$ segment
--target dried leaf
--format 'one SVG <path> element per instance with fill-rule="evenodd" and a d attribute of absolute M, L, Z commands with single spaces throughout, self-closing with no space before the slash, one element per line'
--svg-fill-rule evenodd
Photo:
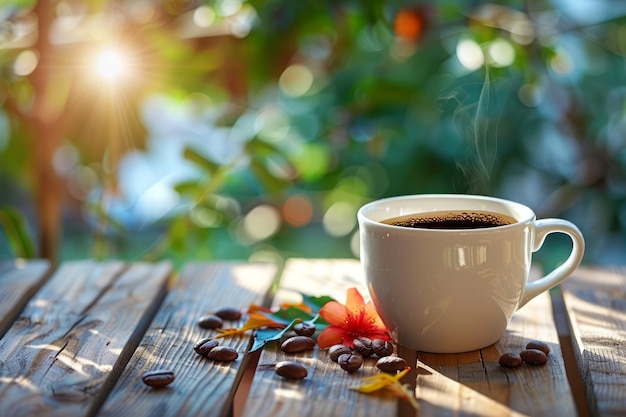
<path fill-rule="evenodd" d="M 384 390 L 393 394 L 410 402 L 415 409 L 420 408 L 408 384 L 403 385 L 400 381 L 401 379 L 410 369 L 408 366 L 406 369 L 400 372 L 395 375 L 391 375 L 387 373 L 380 373 L 363 379 L 363 384 L 355 387 L 351 387 L 350 389 L 365 394 L 372 394 L 382 390 Z"/>

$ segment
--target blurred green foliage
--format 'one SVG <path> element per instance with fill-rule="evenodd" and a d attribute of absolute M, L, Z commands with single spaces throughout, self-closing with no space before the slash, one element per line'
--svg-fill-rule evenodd
<path fill-rule="evenodd" d="M 626 240 L 626 70 L 626 11 L 608 0 L 594 2 L 594 13 L 585 13 L 586 2 L 512 0 L 493 2 L 349 1 L 228 0 L 137 2 L 93 0 L 89 2 L 51 1 L 46 9 L 34 9 L 35 1 L 13 1 L 1 7 L 0 59 L 2 110 L 0 117 L 0 182 L 6 185 L 0 204 L 21 205 L 32 217 L 34 178 L 31 151 L 38 141 L 29 130 L 34 96 L 46 95 L 63 119 L 63 142 L 59 144 L 57 170 L 67 192 L 62 196 L 64 231 L 61 256 L 193 259 L 355 255 L 356 209 L 373 198 L 414 193 L 480 193 L 513 199 L 530 205 L 540 217 L 564 217 L 577 223 L 588 240 L 587 262 L 621 263 Z M 122 175 L 130 154 L 147 157 L 162 140 L 183 144 L 160 156 L 179 156 L 178 168 L 194 175 L 170 175 L 165 192 L 177 201 L 158 218 L 142 219 L 138 213 L 121 215 L 156 188 L 144 187 L 143 192 L 124 184 L 138 180 Z M 55 16 L 56 22 L 49 72 L 53 73 L 49 91 L 33 90 L 32 73 L 15 64 L 36 46 L 27 29 L 42 10 Z M 109 86 L 80 72 L 97 49 L 109 41 L 123 46 L 131 54 L 130 83 Z M 167 97 L 170 108 L 160 117 L 147 117 L 147 101 L 155 95 Z M 565 243 L 555 238 L 555 250 L 538 258 L 545 263 L 559 263 Z M 40 233 L 36 220 L 31 220 L 32 235 Z M 163 186 L 163 172 L 152 181 Z"/>

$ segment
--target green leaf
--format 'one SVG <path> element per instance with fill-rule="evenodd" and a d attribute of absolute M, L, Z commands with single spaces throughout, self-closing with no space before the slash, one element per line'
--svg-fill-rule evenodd
<path fill-rule="evenodd" d="M 190 147 L 186 147 L 184 151 L 184 157 L 188 160 L 194 163 L 207 171 L 212 174 L 220 167 L 215 163 L 206 158 L 206 157 Z"/>
<path fill-rule="evenodd" d="M 265 141 L 259 139 L 255 137 L 254 139 L 246 143 L 245 146 L 246 151 L 248 154 L 259 155 L 268 156 L 266 155 L 282 154 L 280 149 L 274 145 Z"/>
<path fill-rule="evenodd" d="M 86 206 L 89 209 L 93 211 L 100 220 L 105 222 L 107 226 L 109 226 L 116 230 L 117 232 L 122 233 L 126 230 L 125 226 L 120 222 L 111 216 L 109 214 L 105 209 L 104 205 L 95 203 L 87 203 Z"/>
<path fill-rule="evenodd" d="M 303 303 L 308 307 L 314 312 L 316 313 L 327 303 L 331 301 L 336 301 L 335 299 L 329 296 L 311 296 L 304 294 L 302 294 L 303 299 Z"/>
<path fill-rule="evenodd" d="M 253 158 L 250 163 L 250 167 L 259 183 L 263 186 L 268 193 L 271 193 L 279 191 L 285 188 L 289 185 L 288 181 L 275 177 L 267 168 L 258 158 Z"/>
<path fill-rule="evenodd" d="M 302 321 L 301 319 L 295 318 L 283 329 L 267 328 L 263 329 L 259 329 L 255 332 L 255 336 L 253 345 L 250 351 L 251 353 L 263 347 L 268 343 L 280 340 L 284 335 L 288 331 L 292 329 L 294 325 Z"/>
<path fill-rule="evenodd" d="M 0 225 L 4 230 L 10 246 L 16 256 L 20 258 L 32 259 L 36 256 L 33 242 L 27 232 L 26 222 L 24 216 L 17 210 L 10 208 L 6 208 L 1 210 L 0 211 Z"/>
<path fill-rule="evenodd" d="M 308 321 L 314 319 L 315 316 L 294 306 L 288 306 L 290 307 L 280 309 L 280 310 L 274 313 L 263 313 L 268 317 L 276 321 L 286 324 L 290 323 L 293 319 L 298 319 L 301 321 Z"/>
<path fill-rule="evenodd" d="M 199 186 L 199 182 L 197 180 L 189 181 L 185 181 L 178 183 L 174 186 L 174 190 L 179 194 L 192 195 L 200 194 L 202 191 L 202 187 Z"/>
<path fill-rule="evenodd" d="M 307 320 L 297 317 L 290 321 L 288 325 L 284 329 L 268 328 L 258 329 L 255 333 L 253 346 L 250 351 L 253 352 L 263 347 L 268 343 L 279 340 L 298 323 L 303 322 L 307 322 L 316 325 L 316 331 L 325 329 L 329 324 L 318 315 L 312 316 L 309 315 L 305 312 L 296 308 L 290 307 L 284 310 L 292 310 L 286 313 L 286 315 L 298 315 L 307 316 L 312 317 Z M 279 313 L 273 314 L 268 314 L 266 315 L 272 317 L 279 321 L 283 321 Z"/>

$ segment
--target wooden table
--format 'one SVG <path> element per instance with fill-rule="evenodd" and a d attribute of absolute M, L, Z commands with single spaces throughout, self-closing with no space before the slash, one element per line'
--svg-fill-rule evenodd
<path fill-rule="evenodd" d="M 355 286 L 367 295 L 357 260 L 317 260 L 291 259 L 283 266 L 239 262 L 189 263 L 178 274 L 169 263 L 141 263 L 74 261 L 52 268 L 44 261 L 13 261 L 0 263 L 0 416 L 245 416 L 408 416 L 416 414 L 408 402 L 392 396 L 366 395 L 348 389 L 378 371 L 370 358 L 354 375 L 343 371 L 321 349 L 288 355 L 272 344 L 250 354 L 251 334 L 226 338 L 221 343 L 235 348 L 241 355 L 232 363 L 217 363 L 197 355 L 191 346 L 200 339 L 217 333 L 197 326 L 197 318 L 220 307 L 231 306 L 245 309 L 253 303 L 267 307 L 299 299 L 300 294 L 329 295 L 343 303 L 347 287 Z M 405 377 L 417 396 L 420 416 L 568 416 L 580 415 L 617 416 L 626 414 L 626 271 L 581 267 L 559 290 L 541 295 L 516 313 L 505 334 L 497 344 L 481 350 L 459 354 L 430 354 L 398 348 L 398 354 L 408 360 L 414 369 Z M 552 349 L 546 366 L 524 365 L 515 369 L 500 368 L 497 361 L 502 352 L 521 350 L 531 338 L 547 342 Z M 283 380 L 274 373 L 272 365 L 284 358 L 301 360 L 308 368 L 308 377 L 300 381 Z M 158 368 L 173 369 L 177 379 L 165 388 L 155 389 L 142 384 L 141 373 Z"/>

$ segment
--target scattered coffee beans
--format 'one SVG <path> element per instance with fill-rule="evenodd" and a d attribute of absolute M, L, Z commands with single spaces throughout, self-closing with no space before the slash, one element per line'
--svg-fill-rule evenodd
<path fill-rule="evenodd" d="M 172 370 L 161 369 L 159 370 L 148 371 L 142 374 L 142 381 L 147 385 L 153 387 L 163 387 L 172 383 L 175 379 L 175 375 Z"/>
<path fill-rule="evenodd" d="M 379 357 L 384 357 L 389 356 L 393 354 L 394 348 L 391 342 L 379 339 L 373 339 L 371 345 L 372 350 L 374 354 L 375 354 Z"/>
<path fill-rule="evenodd" d="M 351 352 L 353 353 L 344 353 L 338 357 L 338 362 L 341 368 L 350 373 L 356 372 L 362 366 L 363 362 L 363 357 L 357 353 Z"/>
<path fill-rule="evenodd" d="M 223 325 L 223 320 L 219 317 L 215 315 L 206 315 L 201 317 L 200 317 L 197 322 L 200 327 L 207 329 L 212 329 L 221 328 Z"/>
<path fill-rule="evenodd" d="M 293 328 L 294 332 L 298 335 L 303 336 L 311 336 L 315 333 L 316 329 L 316 328 L 315 324 L 306 322 L 301 322 L 303 323 L 297 323 Z"/>
<path fill-rule="evenodd" d="M 296 353 L 305 351 L 313 349 L 315 346 L 315 341 L 311 338 L 307 336 L 294 336 L 283 341 L 280 347 L 284 352 L 289 353 Z"/>
<path fill-rule="evenodd" d="M 341 344 L 331 346 L 328 350 L 328 355 L 331 360 L 335 362 L 337 362 L 339 357 L 343 354 L 350 353 L 352 352 L 352 349 L 348 346 Z"/>
<path fill-rule="evenodd" d="M 229 362 L 238 359 L 238 352 L 234 349 L 230 347 L 224 346 L 216 346 L 209 351 L 206 356 L 210 359 L 217 361 Z"/>
<path fill-rule="evenodd" d="M 366 358 L 373 354 L 372 345 L 372 339 L 365 337 L 360 337 L 354 340 L 354 351 L 363 357 Z"/>
<path fill-rule="evenodd" d="M 522 362 L 522 359 L 519 354 L 508 352 L 510 353 L 505 353 L 499 357 L 499 364 L 504 367 L 512 368 L 516 367 L 521 366 Z"/>
<path fill-rule="evenodd" d="M 303 379 L 308 375 L 306 368 L 301 364 L 297 362 L 291 361 L 283 361 L 275 364 L 275 372 L 280 376 L 287 379 Z"/>
<path fill-rule="evenodd" d="M 545 343 L 541 341 L 536 340 L 532 340 L 534 341 L 530 341 L 526 346 L 526 349 L 536 349 L 540 350 L 546 354 L 547 356 L 550 352 L 550 347 Z"/>
<path fill-rule="evenodd" d="M 194 344 L 193 348 L 195 352 L 201 355 L 207 355 L 211 350 L 219 345 L 218 340 L 210 338 L 203 338 Z"/>
<path fill-rule="evenodd" d="M 395 373 L 399 371 L 404 370 L 407 366 L 407 362 L 402 358 L 395 356 L 387 356 L 379 359 L 376 364 L 377 368 L 384 372 L 391 373 Z"/>
<path fill-rule="evenodd" d="M 547 356 L 542 350 L 536 349 L 527 349 L 520 352 L 520 356 L 523 361 L 530 364 L 537 365 L 544 365 L 547 361 Z"/>
<path fill-rule="evenodd" d="M 230 320 L 232 321 L 241 319 L 242 315 L 242 314 L 241 310 L 233 307 L 224 307 L 215 311 L 214 314 L 224 320 Z"/>

